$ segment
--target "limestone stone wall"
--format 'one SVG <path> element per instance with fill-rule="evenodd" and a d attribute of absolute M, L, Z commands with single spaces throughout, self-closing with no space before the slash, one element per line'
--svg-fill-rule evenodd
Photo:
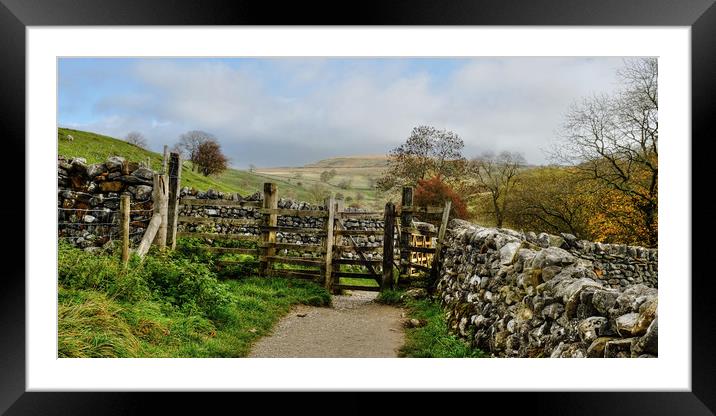
<path fill-rule="evenodd" d="M 460 220 L 452 220 L 444 245 L 443 262 L 436 292 L 447 312 L 448 321 L 453 331 L 474 345 L 497 357 L 654 357 L 658 355 L 658 298 L 655 251 L 633 247 L 607 246 L 573 240 L 559 236 L 528 236 L 512 230 L 480 227 Z M 640 272 L 649 278 L 636 282 L 634 275 Z"/>
<path fill-rule="evenodd" d="M 151 217 L 153 208 L 152 195 L 152 178 L 154 172 L 150 169 L 116 156 L 110 157 L 103 163 L 89 164 L 82 158 L 69 159 L 59 156 L 58 161 L 58 238 L 90 251 L 103 246 L 109 246 L 113 240 L 120 239 L 119 214 L 120 196 L 125 192 L 130 195 L 130 239 L 132 243 L 138 243 Z"/>
<path fill-rule="evenodd" d="M 179 215 L 184 216 L 208 218 L 262 219 L 262 214 L 256 209 L 249 207 L 234 207 L 186 205 L 180 208 Z M 260 235 L 259 227 L 252 225 L 217 224 L 179 224 L 179 231 L 240 234 L 247 235 Z M 212 190 L 204 192 L 184 188 L 180 191 L 183 197 L 199 199 L 261 201 L 263 197 L 262 193 L 258 192 L 245 197 L 235 194 L 224 193 Z M 325 228 L 325 218 L 294 216 L 278 216 L 278 226 L 310 228 Z M 277 242 L 295 244 L 322 244 L 322 237 L 309 233 L 299 233 L 277 232 Z M 375 247 L 375 251 L 367 251 L 366 256 L 370 259 L 382 259 L 382 234 L 373 236 L 353 236 L 354 241 L 361 247 Z M 342 220 L 343 224 L 347 229 L 356 230 L 382 230 L 384 225 L 383 220 L 369 219 L 355 219 L 349 218 Z M 281 209 L 304 210 L 326 210 L 325 206 L 283 198 L 279 198 L 277 205 Z M 294 255 L 309 255 L 310 253 L 302 253 L 298 251 L 286 251 L 281 254 Z M 346 258 L 352 258 L 355 254 L 349 250 L 341 254 Z M 350 244 L 345 238 L 341 237 L 342 241 L 337 244 Z M 349 208 L 355 212 L 361 212 L 361 209 Z"/>

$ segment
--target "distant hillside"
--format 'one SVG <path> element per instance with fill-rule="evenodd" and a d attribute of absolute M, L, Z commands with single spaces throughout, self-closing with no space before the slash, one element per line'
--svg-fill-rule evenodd
<path fill-rule="evenodd" d="M 160 170 L 162 163 L 162 154 L 143 149 L 119 139 L 94 133 L 64 128 L 58 128 L 58 154 L 67 157 L 81 157 L 87 159 L 87 163 L 99 163 L 105 161 L 108 156 L 117 155 L 132 161 L 145 161 L 149 158 L 153 169 Z M 191 172 L 191 162 L 185 162 L 182 170 L 181 185 L 195 188 L 199 190 L 206 190 L 210 188 L 224 192 L 235 192 L 244 196 L 262 190 L 264 182 L 277 182 L 279 189 L 279 196 L 311 201 L 310 193 L 290 180 L 262 174 L 252 173 L 235 169 L 229 169 L 220 175 L 216 176 L 205 177 L 197 172 Z M 72 141 L 67 139 L 68 134 L 74 137 Z"/>
<path fill-rule="evenodd" d="M 346 201 L 350 204 L 358 203 L 362 206 L 380 209 L 388 197 L 374 188 L 377 180 L 384 172 L 389 164 L 385 155 L 356 155 L 329 158 L 303 166 L 293 167 L 283 167 L 257 168 L 256 173 L 291 180 L 305 187 L 313 187 L 318 186 L 345 197 Z M 335 170 L 335 175 L 326 182 L 321 180 L 321 173 Z"/>
<path fill-rule="evenodd" d="M 345 156 L 326 159 L 310 164 L 303 166 L 306 168 L 367 168 L 378 168 L 382 169 L 388 167 L 388 161 L 386 155 L 358 155 L 354 156 Z"/>

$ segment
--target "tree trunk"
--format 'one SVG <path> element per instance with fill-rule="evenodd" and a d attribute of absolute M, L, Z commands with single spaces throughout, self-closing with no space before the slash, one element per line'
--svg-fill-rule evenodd
<path fill-rule="evenodd" d="M 497 198 L 493 197 L 493 206 L 495 211 L 496 227 L 500 228 L 502 227 L 503 217 L 502 212 L 500 208 L 498 203 Z"/>
<path fill-rule="evenodd" d="M 648 243 L 650 247 L 656 247 L 658 243 L 658 230 L 654 226 L 657 214 L 656 208 L 651 204 L 644 208 L 645 220 L 645 227 L 647 228 L 648 238 Z"/>

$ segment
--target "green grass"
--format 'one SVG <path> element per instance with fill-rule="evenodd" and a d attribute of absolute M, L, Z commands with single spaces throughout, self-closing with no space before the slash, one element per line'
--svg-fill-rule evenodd
<path fill-rule="evenodd" d="M 58 128 L 58 154 L 69 158 L 76 157 L 85 158 L 89 164 L 104 162 L 109 156 L 120 156 L 135 162 L 146 161 L 148 157 L 153 170 L 160 170 L 162 165 L 162 154 L 143 149 L 119 139 L 94 133 L 64 128 Z M 184 162 L 182 168 L 181 185 L 199 190 L 205 191 L 209 188 L 224 192 L 239 193 L 243 196 L 262 190 L 264 182 L 277 182 L 280 196 L 309 201 L 310 195 L 307 190 L 286 179 L 269 175 L 256 174 L 236 169 L 228 169 L 220 175 L 206 177 L 199 173 L 192 171 L 190 162 Z M 72 141 L 67 140 L 67 134 L 74 136 Z"/>
<path fill-rule="evenodd" d="M 339 280 L 339 284 L 344 285 L 356 286 L 373 287 L 378 287 L 380 286 L 377 281 L 372 279 L 354 278 L 350 278 L 340 277 Z"/>
<path fill-rule="evenodd" d="M 380 293 L 377 299 L 379 303 L 394 305 L 402 305 L 407 311 L 407 317 L 427 321 L 426 325 L 418 328 L 409 328 L 405 330 L 406 341 L 399 351 L 399 357 L 422 358 L 479 358 L 488 356 L 482 351 L 472 347 L 466 342 L 450 332 L 445 319 L 445 314 L 439 303 L 426 299 L 415 300 L 410 298 L 402 299 L 403 290 L 387 290 Z"/>
<path fill-rule="evenodd" d="M 393 290 L 387 289 L 380 292 L 376 300 L 379 303 L 390 305 L 401 305 L 404 301 L 400 298 L 405 291 L 399 290 Z"/>
<path fill-rule="evenodd" d="M 211 188 L 221 192 L 238 193 L 245 196 L 262 190 L 264 182 L 273 182 L 277 184 L 279 197 L 315 203 L 324 202 L 315 200 L 310 188 L 317 184 L 326 191 L 336 194 L 340 193 L 354 199 L 346 205 L 357 202 L 358 194 L 365 198 L 359 202 L 362 207 L 373 209 L 382 209 L 388 195 L 381 193 L 369 186 L 377 177 L 380 167 L 370 165 L 384 163 L 379 160 L 375 162 L 369 159 L 367 167 L 359 163 L 358 167 L 342 169 L 340 174 L 329 183 L 323 183 L 317 178 L 326 167 L 298 168 L 279 168 L 256 172 L 251 172 L 231 168 L 218 175 L 207 177 L 192 170 L 192 164 L 187 161 L 182 165 L 181 185 L 203 191 Z M 58 128 L 58 154 L 69 158 L 78 157 L 85 158 L 89 164 L 104 162 L 109 156 L 120 156 L 134 162 L 145 162 L 149 158 L 151 166 L 154 170 L 160 170 L 162 165 L 162 155 L 136 146 L 119 139 L 90 132 L 64 128 Z M 337 185 L 344 180 L 350 180 L 352 185 L 349 189 L 342 189 Z M 351 160 L 353 158 L 336 158 L 336 161 Z M 67 139 L 67 134 L 74 136 L 72 142 Z M 295 177 L 297 172 L 301 172 L 302 178 Z"/>
<path fill-rule="evenodd" d="M 276 322 L 295 304 L 322 306 L 330 304 L 330 296 L 323 287 L 314 283 L 299 280 L 249 277 L 233 281 L 219 281 L 202 258 L 193 258 L 190 252 L 178 250 L 170 255 L 151 253 L 143 263 L 134 258 L 126 270 L 121 267 L 117 257 L 106 255 L 93 255 L 61 243 L 59 251 L 58 332 L 58 352 L 60 357 L 240 357 L 248 355 L 252 342 L 270 331 Z"/>

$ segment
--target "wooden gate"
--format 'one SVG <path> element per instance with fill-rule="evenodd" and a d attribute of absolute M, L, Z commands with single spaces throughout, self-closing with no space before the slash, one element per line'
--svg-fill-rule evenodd
<path fill-rule="evenodd" d="M 451 201 L 447 200 L 443 206 L 413 206 L 413 187 L 404 187 L 402 191 L 401 205 L 399 214 L 400 218 L 400 224 L 398 228 L 400 256 L 398 286 L 405 287 L 413 285 L 414 277 L 427 275 L 427 286 L 436 279 L 439 271 L 441 250 L 449 219 L 451 207 Z"/>
<path fill-rule="evenodd" d="M 328 242 L 333 230 L 328 224 L 329 216 L 333 214 L 327 210 L 307 210 L 279 209 L 276 183 L 264 183 L 263 201 L 236 201 L 230 200 L 181 198 L 180 207 L 202 206 L 216 208 L 244 208 L 260 214 L 260 218 L 211 218 L 188 216 L 178 216 L 178 224 L 202 224 L 212 228 L 223 225 L 241 226 L 249 228 L 253 233 L 243 233 L 191 232 L 181 231 L 176 234 L 180 237 L 211 239 L 212 247 L 206 247 L 207 251 L 220 254 L 251 255 L 252 259 L 231 260 L 219 259 L 215 264 L 222 268 L 240 266 L 245 272 L 253 272 L 260 276 L 286 277 L 325 281 L 327 247 L 332 247 Z M 279 217 L 312 217 L 325 219 L 326 227 L 318 228 L 287 226 L 279 225 Z M 311 235 L 321 240 L 321 244 L 277 243 L 278 232 L 290 234 Z"/>
<path fill-rule="evenodd" d="M 209 252 L 221 255 L 231 255 L 235 259 L 220 258 L 214 263 L 223 270 L 239 267 L 242 275 L 249 274 L 307 279 L 322 283 L 330 290 L 366 290 L 375 291 L 395 287 L 396 283 L 403 287 L 411 285 L 416 276 L 435 272 L 450 210 L 450 202 L 443 207 L 413 207 L 412 202 L 412 188 L 405 187 L 400 208 L 388 202 L 383 211 L 368 212 L 343 209 L 343 200 L 327 199 L 324 209 L 314 210 L 279 209 L 277 188 L 275 183 L 264 183 L 263 201 L 179 198 L 173 213 L 180 229 L 170 231 L 171 236 L 203 239 L 210 244 L 204 248 Z M 304 218 L 313 217 L 322 220 L 323 226 L 314 228 L 281 225 L 280 217 Z M 206 210 L 241 209 L 252 213 L 251 218 L 228 218 L 217 216 L 205 217 Z M 278 242 L 277 233 L 299 236 L 311 235 L 321 242 L 308 244 L 300 243 Z M 416 218 L 439 224 L 439 231 L 422 228 Z M 364 221 L 382 222 L 382 226 L 356 227 L 348 224 Z M 245 232 L 227 232 L 227 227 L 241 227 Z M 198 206 L 205 215 L 191 214 Z M 397 282 L 394 269 L 399 270 Z M 251 257 L 237 259 L 236 255 Z"/>
<path fill-rule="evenodd" d="M 384 213 L 379 211 L 363 212 L 345 210 L 341 200 L 333 206 L 335 210 L 334 227 L 335 245 L 332 253 L 333 257 L 330 261 L 332 268 L 331 276 L 333 280 L 330 286 L 336 291 L 341 289 L 352 290 L 362 290 L 377 291 L 381 289 L 383 277 L 382 267 L 383 263 L 382 259 L 377 258 L 376 253 L 383 253 L 383 246 L 385 242 L 385 236 L 384 227 L 365 227 L 370 229 L 352 229 L 345 225 L 351 221 L 384 221 Z M 367 239 L 372 236 L 375 240 L 369 244 L 361 245 L 356 239 Z M 347 271 L 346 268 L 363 269 L 358 271 L 353 270 Z M 353 254 L 352 258 L 345 258 L 347 253 Z"/>

